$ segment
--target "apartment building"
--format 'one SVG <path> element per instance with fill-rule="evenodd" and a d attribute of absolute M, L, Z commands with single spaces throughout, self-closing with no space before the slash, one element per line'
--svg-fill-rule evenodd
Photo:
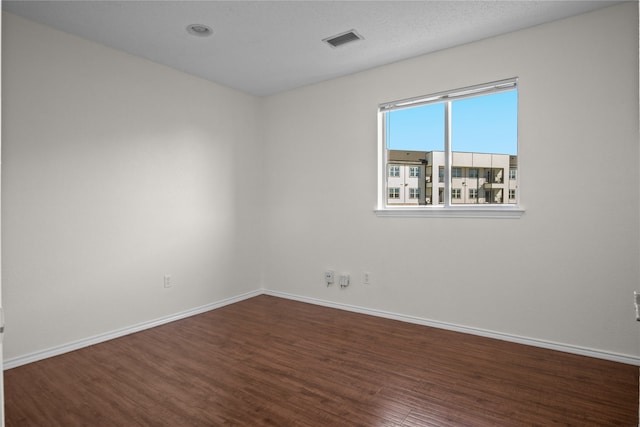
<path fill-rule="evenodd" d="M 518 183 L 517 160 L 516 155 L 467 152 L 453 152 L 451 171 L 451 204 L 516 204 Z M 443 204 L 445 199 L 445 157 L 443 151 L 431 151 L 427 152 L 417 151 L 389 150 L 387 162 L 387 204 L 392 205 L 432 205 Z"/>

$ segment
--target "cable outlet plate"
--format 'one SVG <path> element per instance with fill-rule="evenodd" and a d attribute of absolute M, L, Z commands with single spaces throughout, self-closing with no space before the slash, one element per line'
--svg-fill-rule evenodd
<path fill-rule="evenodd" d="M 334 271 L 332 270 L 326 270 L 324 274 L 324 279 L 327 286 L 328 286 L 334 283 L 335 282 L 334 277 Z"/>
<path fill-rule="evenodd" d="M 345 288 L 349 286 L 350 282 L 350 276 L 348 273 L 344 273 L 340 275 L 340 286 L 341 288 Z"/>

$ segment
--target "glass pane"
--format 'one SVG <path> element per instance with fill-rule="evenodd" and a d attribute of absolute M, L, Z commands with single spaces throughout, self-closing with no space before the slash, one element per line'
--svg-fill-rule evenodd
<path fill-rule="evenodd" d="M 508 196 L 516 194 L 517 183 L 517 179 L 508 179 L 512 176 L 517 177 L 517 103 L 517 90 L 464 99 L 452 102 L 451 119 L 451 134 L 452 168 L 461 168 L 461 177 L 451 176 L 451 190 L 460 189 L 461 198 L 452 199 L 452 203 L 461 204 L 513 204 L 518 202 Z"/>
<path fill-rule="evenodd" d="M 439 103 L 398 110 L 393 110 L 385 113 L 386 143 L 388 168 L 392 165 L 399 167 L 399 174 L 394 177 L 389 177 L 387 181 L 387 188 L 399 187 L 399 194 L 397 198 L 387 198 L 387 204 L 394 205 L 422 205 L 434 203 L 433 188 L 435 184 L 435 203 L 437 203 L 438 191 L 438 176 L 438 163 L 433 167 L 435 158 L 444 160 L 444 151 L 445 107 L 444 103 Z"/>
<path fill-rule="evenodd" d="M 444 103 L 430 104 L 417 107 L 391 111 L 386 113 L 386 145 L 388 150 L 429 151 L 437 150 L 444 151 Z"/>

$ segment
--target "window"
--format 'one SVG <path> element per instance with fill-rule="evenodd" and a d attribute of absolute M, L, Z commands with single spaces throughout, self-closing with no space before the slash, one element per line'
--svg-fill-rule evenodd
<path fill-rule="evenodd" d="M 388 195 L 389 199 L 399 199 L 400 197 L 400 188 L 389 188 Z"/>
<path fill-rule="evenodd" d="M 509 199 L 515 199 L 516 197 L 516 190 L 514 189 L 509 189 Z"/>
<path fill-rule="evenodd" d="M 389 175 L 383 174 L 379 182 L 379 194 L 377 214 L 385 216 L 402 215 L 433 216 L 450 216 L 449 210 L 456 212 L 455 216 L 490 216 L 519 217 L 523 212 L 513 197 L 503 197 L 517 187 L 516 174 L 518 159 L 517 123 L 518 111 L 517 100 L 518 96 L 517 78 L 494 82 L 379 105 L 379 126 L 380 170 L 389 169 Z M 419 177 L 419 188 L 412 198 L 424 191 L 424 203 L 417 205 L 413 202 L 395 201 L 392 206 L 388 204 L 391 195 L 398 183 L 389 181 L 391 177 L 400 177 L 399 166 L 389 166 L 404 162 L 408 167 L 409 177 Z M 505 182 L 505 171 L 509 172 L 509 180 Z M 425 178 L 421 177 L 421 168 L 425 173 Z"/>
<path fill-rule="evenodd" d="M 420 197 L 420 189 L 418 188 L 410 188 L 409 191 L 409 198 L 412 199 L 419 199 Z"/>

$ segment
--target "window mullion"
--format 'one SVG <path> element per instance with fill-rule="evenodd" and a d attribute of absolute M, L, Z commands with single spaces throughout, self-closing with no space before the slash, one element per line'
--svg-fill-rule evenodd
<path fill-rule="evenodd" d="M 444 138 L 445 160 L 444 199 L 445 197 L 444 204 L 445 208 L 449 208 L 451 205 L 451 169 L 452 163 L 451 140 L 451 110 L 452 102 L 448 100 L 445 104 L 445 121 Z"/>

